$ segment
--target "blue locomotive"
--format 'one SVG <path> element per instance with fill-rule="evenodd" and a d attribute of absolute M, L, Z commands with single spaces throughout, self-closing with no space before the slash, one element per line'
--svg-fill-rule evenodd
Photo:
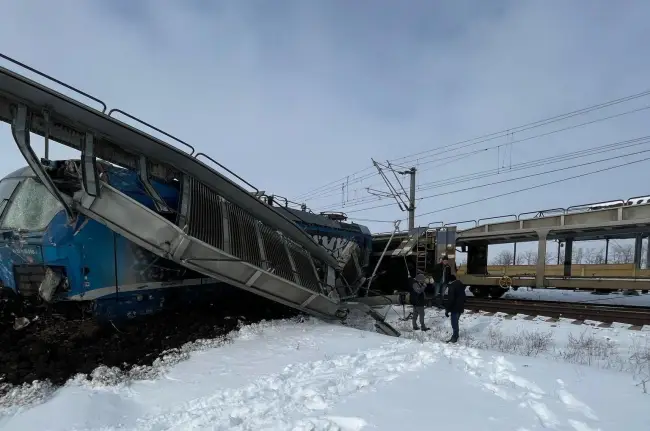
<path fill-rule="evenodd" d="M 140 247 L 96 221 L 80 215 L 72 221 L 67 218 L 63 206 L 40 182 L 28 166 L 6 176 L 0 182 L 0 289 L 2 296 L 35 303 L 47 303 L 79 307 L 101 319 L 116 320 L 155 313 L 179 301 L 184 303 L 199 300 L 209 293 L 223 299 L 236 298 L 240 291 L 236 288 L 183 267 L 170 260 L 159 257 Z M 181 187 L 178 180 L 141 182 L 136 171 L 101 162 L 104 181 L 143 205 L 167 217 L 176 217 Z M 351 240 L 360 246 L 362 254 L 360 265 L 367 265 L 373 237 L 365 226 L 344 222 L 340 216 L 314 214 L 307 211 L 283 208 L 287 216 L 311 235 L 334 255 Z M 41 160 L 44 166 L 60 190 L 78 188 L 79 160 L 53 161 Z M 146 189 L 151 185 L 156 193 Z M 162 201 L 154 200 L 153 195 Z"/>

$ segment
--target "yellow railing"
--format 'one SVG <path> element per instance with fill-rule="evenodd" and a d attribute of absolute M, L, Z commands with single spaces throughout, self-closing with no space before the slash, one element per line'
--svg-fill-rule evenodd
<path fill-rule="evenodd" d="M 636 269 L 634 264 L 571 264 L 571 276 L 592 277 L 650 277 L 650 269 Z M 536 265 L 489 265 L 486 270 L 490 275 L 497 276 L 501 276 L 506 275 L 511 277 L 516 276 L 532 276 L 536 275 Z M 564 276 L 564 265 L 545 264 L 545 276 Z M 458 268 L 458 274 L 466 274 L 466 266 L 463 265 Z"/>

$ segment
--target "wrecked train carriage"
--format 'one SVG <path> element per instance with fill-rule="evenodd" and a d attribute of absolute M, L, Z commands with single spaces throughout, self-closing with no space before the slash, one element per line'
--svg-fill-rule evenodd
<path fill-rule="evenodd" d="M 115 119 L 112 114 L 124 115 L 149 127 L 153 127 L 119 110 L 113 110 L 106 114 L 106 106 L 100 101 L 104 109 L 99 111 L 4 68 L 0 68 L 0 119 L 11 124 L 13 138 L 35 176 L 63 209 L 56 217 L 64 217 L 68 223 L 75 223 L 81 216 L 91 219 L 153 254 L 186 269 L 325 319 L 343 319 L 349 309 L 337 293 L 337 285 L 350 286 L 340 275 L 341 263 L 316 242 L 301 228 L 274 208 L 258 199 L 258 190 L 205 154 L 196 154 L 193 147 L 158 129 L 154 129 L 187 147 L 189 151 L 183 151 Z M 66 182 L 56 177 L 62 166 L 47 160 L 39 161 L 30 145 L 30 133 L 35 133 L 81 151 L 82 157 L 76 169 L 69 164 L 62 169 L 70 175 Z M 152 200 L 155 210 L 140 202 L 112 183 L 102 160 L 135 172 L 147 196 Z M 154 183 L 177 184 L 178 201 L 175 209 L 161 197 Z M 253 190 L 247 190 L 199 160 L 200 156 L 206 157 Z M 55 296 L 63 286 L 59 284 L 50 295 Z M 48 297 L 47 286 L 43 286 L 43 298 Z"/>

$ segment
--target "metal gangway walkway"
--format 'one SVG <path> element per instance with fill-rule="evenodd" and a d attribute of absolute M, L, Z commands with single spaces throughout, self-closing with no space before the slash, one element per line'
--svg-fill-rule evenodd
<path fill-rule="evenodd" d="M 205 154 L 196 152 L 192 146 L 157 128 L 115 108 L 106 114 L 107 106 L 100 100 L 1 54 L 0 56 L 100 105 L 102 110 L 95 109 L 5 68 L 0 67 L 0 120 L 11 124 L 13 137 L 24 158 L 40 180 L 62 204 L 71 220 L 82 214 L 101 223 L 138 245 L 161 257 L 213 278 L 327 320 L 343 319 L 350 307 L 339 299 L 335 287 L 340 281 L 341 264 L 299 227 L 256 197 L 259 190 Z M 30 146 L 30 132 L 55 141 L 81 151 L 81 172 L 78 191 L 71 194 L 61 193 Z M 160 211 L 153 211 L 110 186 L 103 178 L 99 159 L 135 170 Z M 157 198 L 151 179 L 178 180 L 182 186 L 179 208 L 174 212 Z M 183 146 L 184 151 L 114 118 L 116 113 L 152 129 Z M 377 330 L 391 335 L 400 335 L 368 307 L 356 304 L 377 321 Z M 231 180 L 199 159 L 209 160 L 243 183 L 249 190 Z"/>

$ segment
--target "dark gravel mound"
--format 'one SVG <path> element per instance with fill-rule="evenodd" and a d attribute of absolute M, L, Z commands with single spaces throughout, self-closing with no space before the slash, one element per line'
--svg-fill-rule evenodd
<path fill-rule="evenodd" d="M 163 351 L 179 347 L 188 342 L 203 338 L 212 339 L 226 334 L 236 328 L 241 317 L 249 324 L 266 319 L 288 318 L 299 314 L 294 310 L 243 291 L 234 298 L 216 301 L 205 299 L 198 305 L 178 307 L 152 316 L 115 323 L 98 323 L 89 318 L 72 318 L 62 315 L 59 310 L 36 310 L 8 299 L 6 290 L 4 302 L 0 296 L 0 387 L 5 383 L 16 385 L 37 380 L 49 380 L 55 385 L 61 385 L 77 373 L 89 373 L 100 365 L 127 369 L 134 365 L 150 365 Z M 22 329 L 14 329 L 15 315 L 38 318 Z"/>

